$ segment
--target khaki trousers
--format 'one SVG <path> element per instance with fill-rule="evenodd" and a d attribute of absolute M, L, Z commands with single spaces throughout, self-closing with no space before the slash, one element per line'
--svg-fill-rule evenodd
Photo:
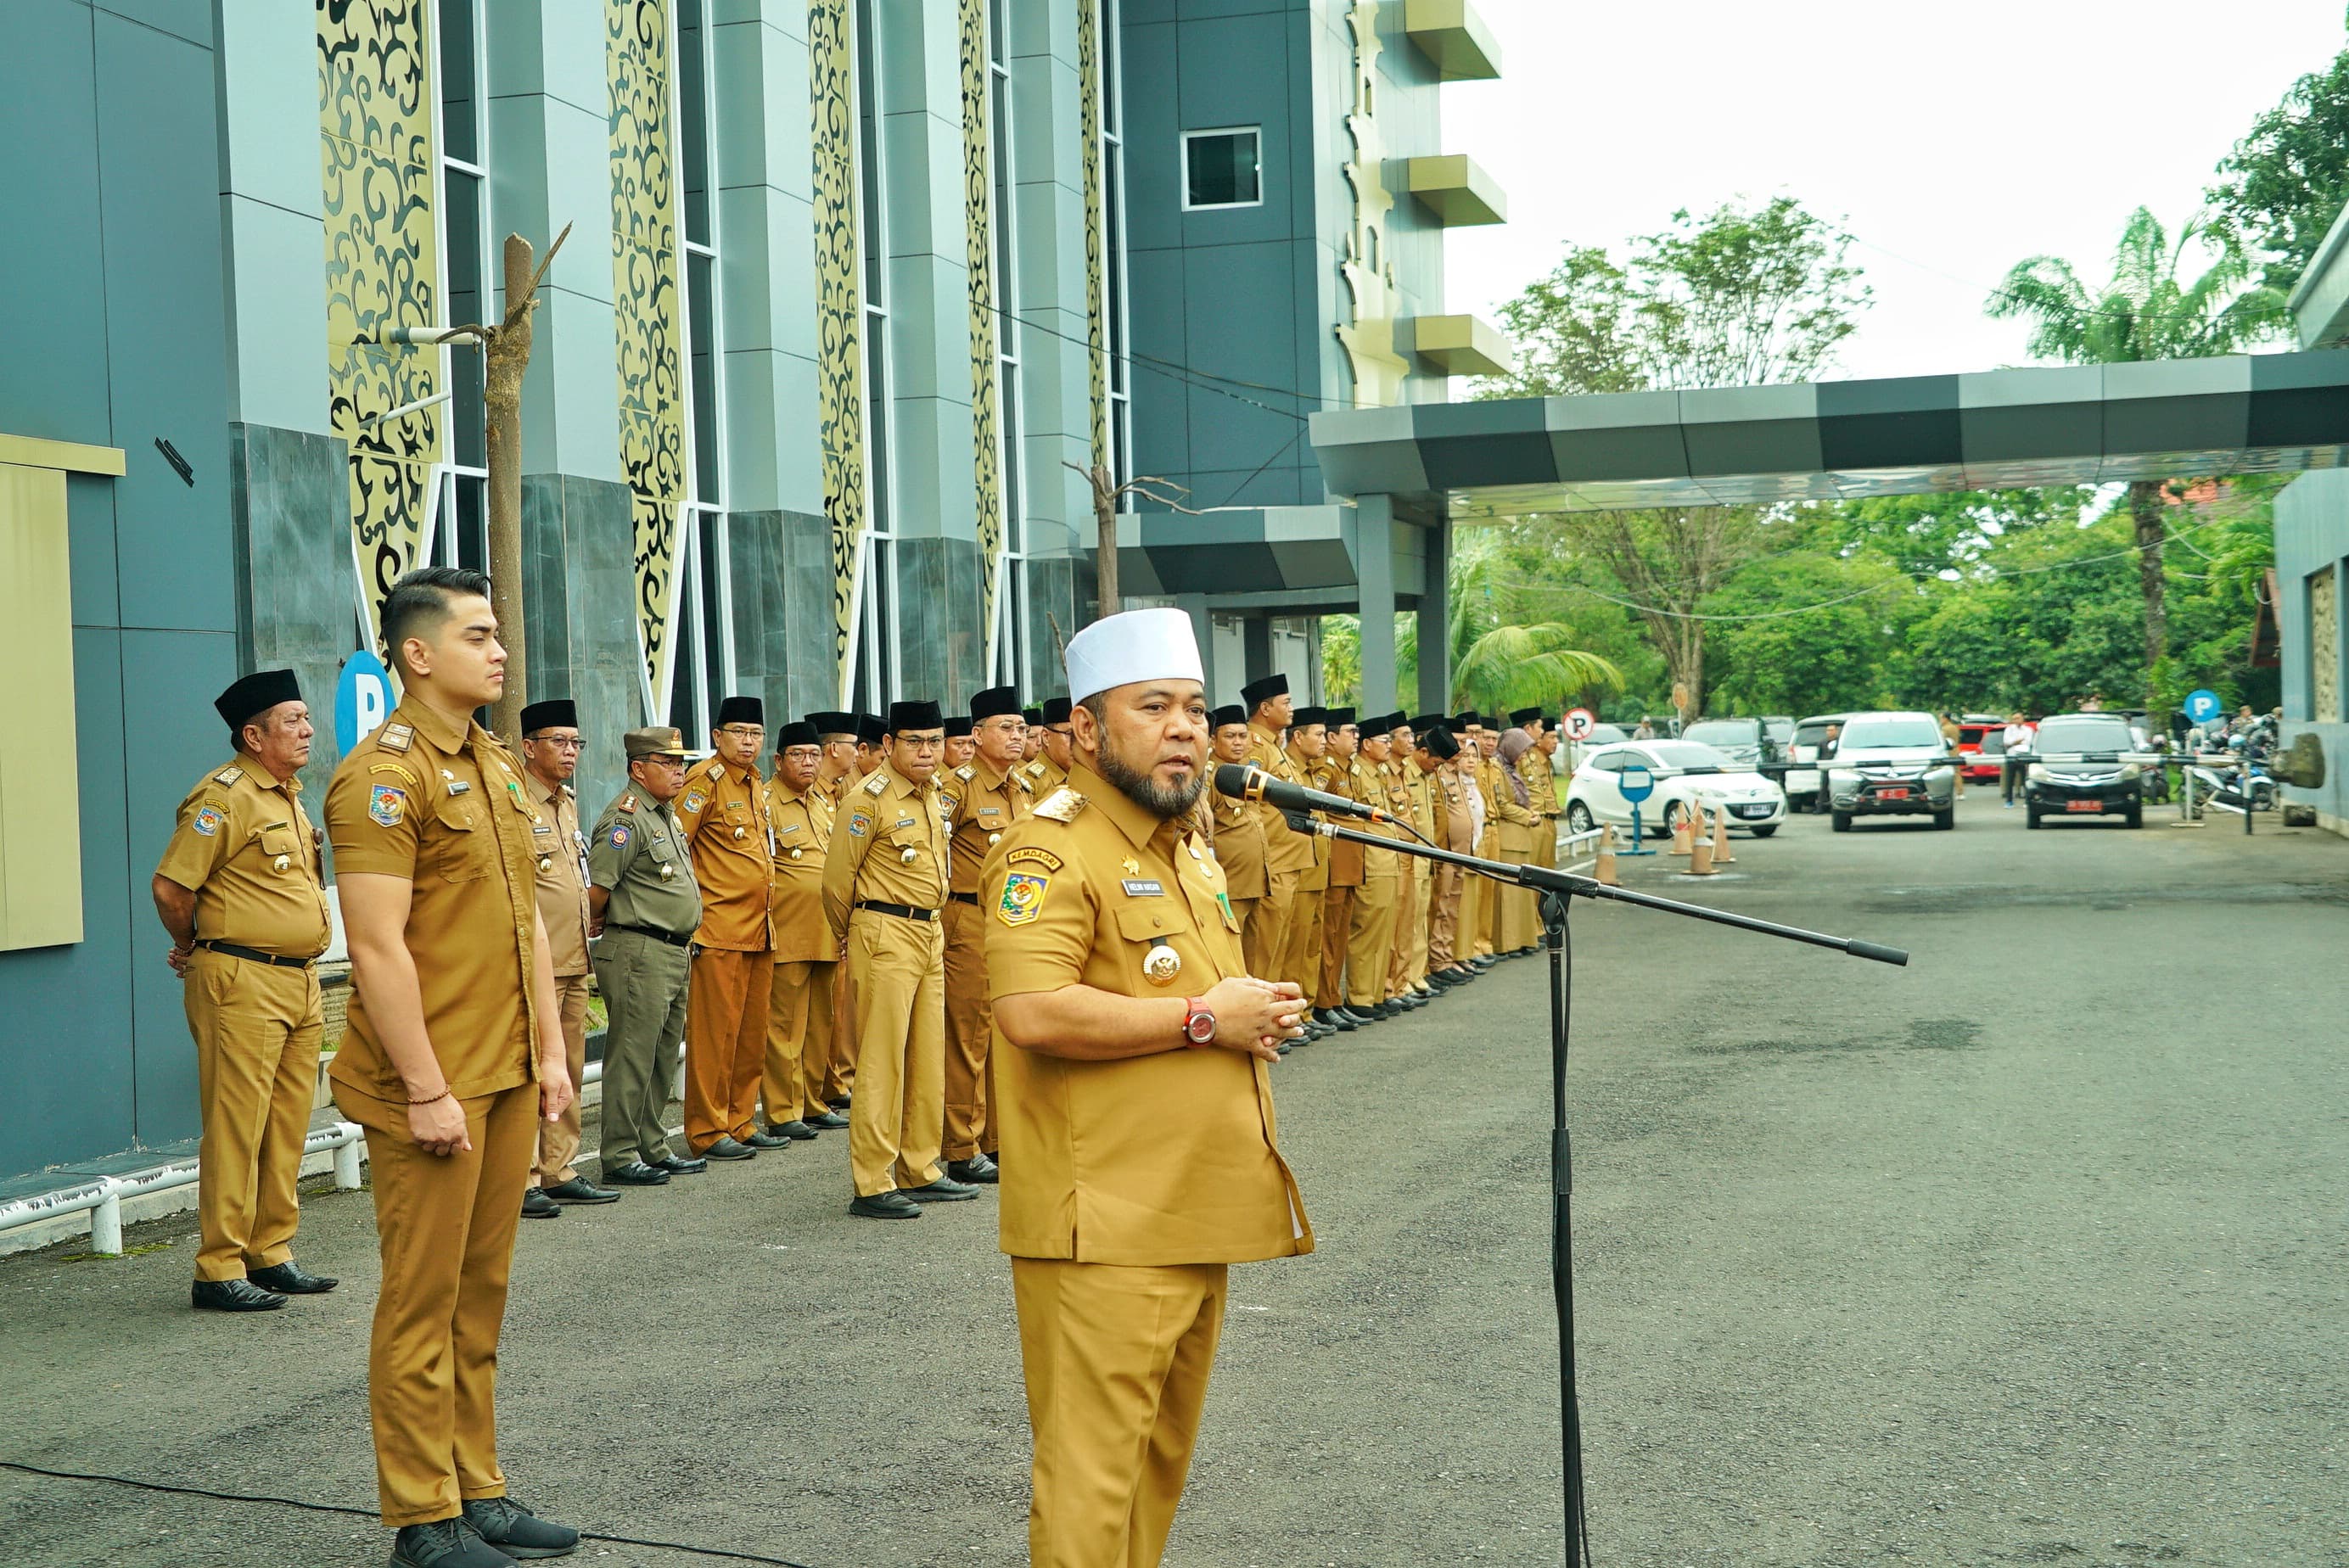
<path fill-rule="evenodd" d="M 1347 961 L 1358 887 L 1332 885 L 1324 891 L 1321 901 L 1319 950 L 1315 969 L 1317 984 L 1308 994 L 1316 1007 L 1324 1009 L 1342 1006 L 1347 996 L 1341 985 Z"/>
<path fill-rule="evenodd" d="M 833 1049 L 835 961 L 783 961 L 774 965 L 761 1090 L 764 1119 L 778 1124 L 824 1113 L 823 1093 Z"/>
<path fill-rule="evenodd" d="M 494 1402 L 498 1344 L 522 1198 L 537 1143 L 539 1090 L 534 1083 L 462 1101 L 471 1148 L 444 1157 L 427 1153 L 410 1137 L 405 1108 L 337 1089 L 337 1104 L 366 1129 L 382 1267 L 370 1344 L 367 1387 L 383 1524 L 392 1528 L 455 1516 L 465 1500 L 503 1495 L 507 1486 L 496 1457 Z"/>
<path fill-rule="evenodd" d="M 952 898 L 943 909 L 946 1047 L 944 1060 L 944 1159 L 965 1161 L 982 1150 L 992 1151 L 999 1140 L 991 1118 L 995 1099 L 991 1048 L 992 1024 L 985 961 L 982 910 Z"/>
<path fill-rule="evenodd" d="M 315 969 L 269 965 L 198 948 L 184 982 L 183 1005 L 197 1052 L 202 1135 L 199 1155 L 199 1245 L 193 1274 L 200 1282 L 243 1278 L 249 1270 L 288 1262 L 298 1219 L 297 1180 L 315 1092 L 322 1028 L 320 994 Z"/>
<path fill-rule="evenodd" d="M 857 1048 L 855 1025 L 856 1015 L 850 968 L 843 957 L 833 965 L 833 1028 L 830 1039 L 830 1058 L 827 1064 L 822 1098 L 827 1102 L 851 1096 L 854 1078 Z"/>
<path fill-rule="evenodd" d="M 1226 1306 L 1227 1269 L 1221 1264 L 1134 1268 L 1014 1256 L 1011 1263 L 1033 1450 L 1029 1562 L 1032 1568 L 1157 1568 L 1185 1481 Z"/>
<path fill-rule="evenodd" d="M 1464 901 L 1463 882 L 1471 879 L 1459 867 L 1439 863 L 1436 868 L 1431 901 L 1428 942 L 1428 967 L 1435 971 L 1453 966 L 1463 954 L 1454 950 Z"/>
<path fill-rule="evenodd" d="M 1357 1009 L 1378 1006 L 1391 995 L 1386 987 L 1399 907 L 1401 878 L 1397 875 L 1368 876 L 1351 902 L 1350 921 L 1345 932 L 1349 984 L 1346 1001 Z"/>
<path fill-rule="evenodd" d="M 1299 890 L 1294 895 L 1287 940 L 1281 951 L 1278 965 L 1270 977 L 1297 983 L 1305 1000 L 1310 1005 L 1318 985 L 1320 956 L 1319 940 L 1325 889 Z"/>
<path fill-rule="evenodd" d="M 684 1134 L 696 1154 L 723 1136 L 746 1138 L 751 1131 L 764 1062 L 773 961 L 768 949 L 750 952 L 698 947 L 693 951 L 688 1007 Z"/>
<path fill-rule="evenodd" d="M 850 1159 L 856 1194 L 866 1197 L 902 1187 L 922 1187 L 938 1179 L 944 1122 L 944 1020 L 943 939 L 937 922 L 908 920 L 868 909 L 851 914 L 848 946 L 859 1047 L 850 1120 Z"/>
<path fill-rule="evenodd" d="M 1256 903 L 1242 932 L 1244 959 L 1249 975 L 1268 979 L 1280 979 L 1279 965 L 1284 955 L 1299 899 L 1297 871 L 1276 872 L 1266 870 L 1266 892 Z"/>
<path fill-rule="evenodd" d="M 574 1094 L 557 1122 L 540 1122 L 538 1150 L 530 1185 L 542 1187 L 567 1182 L 579 1174 L 574 1163 L 582 1142 L 579 1092 L 585 1065 L 585 1025 L 591 985 L 587 975 L 554 977 L 560 1021 Z"/>
<path fill-rule="evenodd" d="M 1400 996 L 1423 976 L 1425 964 L 1428 893 L 1433 880 L 1425 873 L 1425 863 L 1404 856 L 1398 872 L 1393 934 L 1385 978 L 1388 996 Z"/>
<path fill-rule="evenodd" d="M 686 1032 L 689 968 L 688 952 L 636 931 L 608 928 L 592 947 L 591 961 L 608 1015 L 602 1077 L 599 1160 L 605 1171 L 634 1161 L 653 1162 L 671 1155 L 664 1123 L 675 1047 Z"/>

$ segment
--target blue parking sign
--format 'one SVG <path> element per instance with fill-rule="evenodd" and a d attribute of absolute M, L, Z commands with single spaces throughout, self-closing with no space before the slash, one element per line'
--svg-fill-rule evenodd
<path fill-rule="evenodd" d="M 2184 711 L 2188 718 L 2198 725 L 2206 724 L 2220 715 L 2223 704 L 2218 695 L 2205 687 L 2190 693 L 2184 702 Z"/>
<path fill-rule="evenodd" d="M 335 733 L 337 754 L 347 755 L 385 721 L 393 707 L 390 677 L 383 663 L 365 649 L 355 651 L 346 661 L 337 686 L 335 710 Z"/>

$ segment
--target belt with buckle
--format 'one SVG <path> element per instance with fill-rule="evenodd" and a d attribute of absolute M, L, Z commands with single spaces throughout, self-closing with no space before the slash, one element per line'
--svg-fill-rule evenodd
<path fill-rule="evenodd" d="M 606 922 L 606 929 L 628 931 L 647 936 L 675 947 L 684 948 L 692 945 L 693 934 L 675 935 L 648 927 L 616 922 Z"/>
<path fill-rule="evenodd" d="M 883 902 L 860 900 L 854 903 L 854 909 L 871 911 L 907 920 L 927 923 L 936 920 L 938 910 Z"/>
<path fill-rule="evenodd" d="M 979 903 L 978 895 L 974 892 L 950 892 L 948 897 L 953 901 L 976 907 Z"/>
<path fill-rule="evenodd" d="M 203 939 L 197 942 L 195 946 L 248 961 L 273 966 L 308 969 L 316 960 L 309 958 L 297 958 L 274 954 L 237 944 L 216 940 Z"/>

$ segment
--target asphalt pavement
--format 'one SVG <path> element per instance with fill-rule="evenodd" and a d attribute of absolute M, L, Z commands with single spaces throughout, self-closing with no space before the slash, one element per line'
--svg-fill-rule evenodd
<path fill-rule="evenodd" d="M 1602 1565 L 2349 1564 L 2342 1200 L 2349 1171 L 2340 1067 L 2349 843 L 2313 830 L 2144 828 L 2059 821 L 2036 833 L 1977 788 L 1951 832 L 1798 819 L 1702 882 L 1663 858 L 1623 862 L 1631 886 L 1913 950 L 1903 970 L 1637 909 L 1577 903 L 1572 919 L 1576 1285 L 1592 1561 Z M 502 1362 L 502 1451 L 517 1498 L 585 1529 L 828 1568 L 999 1567 L 1025 1562 L 1026 1430 L 1007 1264 L 995 1251 L 994 1195 L 895 1224 L 849 1219 L 844 1137 L 523 1227 Z M 1411 1018 L 1298 1051 L 1276 1074 L 1284 1139 L 1320 1240 L 1313 1256 L 1239 1268 L 1200 1449 L 1168 1563 L 1219 1568 L 1558 1563 L 1560 1470 L 1548 1259 L 1547 964 L 1519 959 Z M 257 1318 L 191 1314 L 192 1215 L 133 1228 L 124 1259 L 71 1259 L 69 1247 L 0 1261 L 0 1460 L 367 1510 L 374 1501 L 363 1376 L 377 1273 L 367 1197 L 326 1192 L 307 1203 L 298 1254 L 343 1288 Z M 0 1471 L 0 1565 L 379 1564 L 388 1539 L 369 1519 Z M 672 1568 L 730 1559 L 592 1542 L 574 1562 Z"/>

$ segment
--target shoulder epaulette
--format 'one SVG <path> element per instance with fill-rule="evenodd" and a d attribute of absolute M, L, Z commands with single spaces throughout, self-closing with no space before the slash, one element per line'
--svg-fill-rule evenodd
<path fill-rule="evenodd" d="M 374 738 L 377 745 L 382 749 L 404 754 L 410 748 L 413 739 L 413 728 L 405 723 L 392 723 L 382 726 Z"/>
<path fill-rule="evenodd" d="M 887 785 L 887 774 L 877 770 L 861 786 L 864 793 L 877 798 L 885 792 Z"/>
<path fill-rule="evenodd" d="M 953 776 L 967 782 L 972 779 L 975 776 L 975 770 L 972 765 L 966 764 L 953 769 Z"/>
<path fill-rule="evenodd" d="M 559 788 L 562 795 L 566 799 L 575 799 L 575 791 L 572 785 L 564 782 Z"/>
<path fill-rule="evenodd" d="M 636 797 L 630 793 L 623 793 L 616 802 L 616 809 L 624 813 L 635 814 L 638 809 Z"/>
<path fill-rule="evenodd" d="M 1089 803 L 1085 796 L 1073 789 L 1063 786 L 1038 804 L 1032 814 L 1037 817 L 1065 823 L 1072 822 Z"/>
<path fill-rule="evenodd" d="M 1033 794 L 1034 785 L 1031 780 L 1015 772 L 1010 778 L 1010 781 L 1021 791 Z"/>
<path fill-rule="evenodd" d="M 223 785 L 233 785 L 243 777 L 243 770 L 241 767 L 230 766 L 221 770 L 212 776 L 214 780 Z"/>

